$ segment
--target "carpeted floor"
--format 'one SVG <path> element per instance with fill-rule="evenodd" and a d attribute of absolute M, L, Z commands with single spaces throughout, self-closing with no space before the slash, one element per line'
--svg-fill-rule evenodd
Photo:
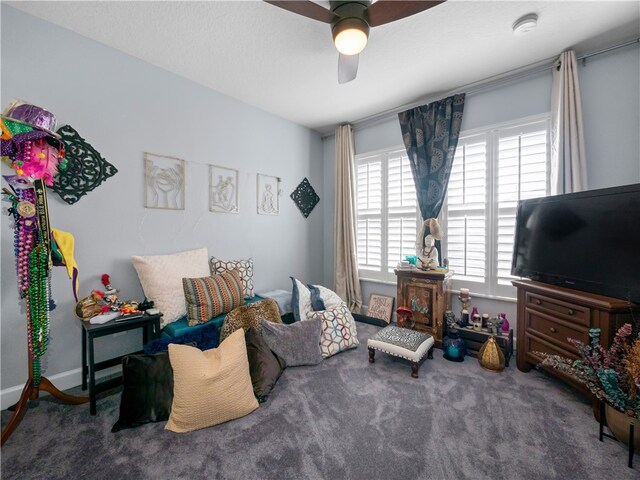
<path fill-rule="evenodd" d="M 516 370 L 515 361 L 501 374 L 484 371 L 472 357 L 459 364 L 445 361 L 440 350 L 422 364 L 419 379 L 411 379 L 409 364 L 377 352 L 375 364 L 368 364 L 366 341 L 378 328 L 358 323 L 361 346 L 326 360 L 318 366 L 287 368 L 268 401 L 251 415 L 222 425 L 186 434 L 175 434 L 164 430 L 164 424 L 153 424 L 112 434 L 110 430 L 118 415 L 119 393 L 100 397 L 97 416 L 91 418 L 88 405 L 74 407 L 58 404 L 46 398 L 37 402 L 1 450 L 2 479 L 214 479 L 581 479 L 640 479 L 640 458 L 637 454 L 635 471 L 626 467 L 626 447 L 612 440 L 598 441 L 598 426 L 587 403 L 574 391 L 549 376 L 536 371 L 525 374 Z M 2 426 L 9 420 L 9 412 L 2 411 Z"/>

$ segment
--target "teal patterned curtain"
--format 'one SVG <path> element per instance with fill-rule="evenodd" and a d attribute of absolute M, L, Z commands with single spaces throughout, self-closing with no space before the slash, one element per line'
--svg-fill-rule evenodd
<path fill-rule="evenodd" d="M 465 94 L 458 94 L 432 103 L 399 113 L 399 119 L 404 142 L 409 159 L 415 184 L 418 202 L 423 220 L 430 218 L 436 218 L 440 212 L 445 196 L 459 136 L 465 100 Z"/>

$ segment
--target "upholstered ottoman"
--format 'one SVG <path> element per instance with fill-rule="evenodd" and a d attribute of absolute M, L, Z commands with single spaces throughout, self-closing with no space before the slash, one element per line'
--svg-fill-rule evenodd
<path fill-rule="evenodd" d="M 434 338 L 431 335 L 393 325 L 389 325 L 378 332 L 368 340 L 369 362 L 375 363 L 375 349 L 393 356 L 404 358 L 410 361 L 412 370 L 411 377 L 418 378 L 419 363 L 426 353 L 428 359 L 433 359 Z"/>

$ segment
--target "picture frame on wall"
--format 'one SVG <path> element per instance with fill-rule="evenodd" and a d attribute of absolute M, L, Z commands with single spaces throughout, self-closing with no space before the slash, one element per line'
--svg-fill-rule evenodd
<path fill-rule="evenodd" d="M 239 179 L 239 171 L 235 169 L 214 165 L 210 165 L 210 211 L 222 213 L 239 213 L 239 195 L 238 191 Z"/>
<path fill-rule="evenodd" d="M 257 174 L 257 213 L 263 215 L 279 215 L 279 210 L 280 178 L 273 176 L 261 174 Z"/>
<path fill-rule="evenodd" d="M 149 208 L 171 210 L 185 210 L 185 161 L 179 158 L 144 152 L 145 192 L 145 208 Z"/>
<path fill-rule="evenodd" d="M 387 324 L 391 322 L 394 301 L 396 297 L 388 296 L 372 293 L 369 298 L 367 309 L 367 316 L 370 317 L 380 319 L 386 322 Z"/>

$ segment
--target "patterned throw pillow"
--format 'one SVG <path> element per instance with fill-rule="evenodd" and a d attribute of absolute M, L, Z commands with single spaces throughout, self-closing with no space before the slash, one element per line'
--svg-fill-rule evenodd
<path fill-rule="evenodd" d="M 132 256 L 132 262 L 135 268 L 145 295 L 150 300 L 154 301 L 156 306 L 163 314 L 161 322 L 162 327 L 186 315 L 186 307 L 182 284 L 182 278 L 204 277 L 210 274 L 208 263 L 208 252 L 206 248 L 189 251 L 168 255 L 142 256 Z"/>
<path fill-rule="evenodd" d="M 317 312 L 311 312 L 308 316 L 309 319 L 321 319 L 322 323 L 322 333 L 320 341 L 320 349 L 323 357 L 326 358 L 348 349 L 355 348 L 359 345 L 357 334 L 355 321 L 346 304 L 342 303 L 340 306 Z"/>
<path fill-rule="evenodd" d="M 169 347 L 169 355 L 174 379 L 173 399 L 170 416 L 165 429 L 178 433 L 191 431 L 218 424 L 247 415 L 259 407 L 254 395 L 244 334 L 239 330 L 230 336 L 217 348 L 204 351 L 189 346 L 172 344 Z"/>
<path fill-rule="evenodd" d="M 244 291 L 244 298 L 250 298 L 254 296 L 253 269 L 253 260 L 250 258 L 246 260 L 235 260 L 227 261 L 211 257 L 210 262 L 210 270 L 213 275 L 222 273 L 227 271 L 236 270 L 239 272 L 240 277 Z"/>
<path fill-rule="evenodd" d="M 189 326 L 205 323 L 217 316 L 230 311 L 242 305 L 244 300 L 240 278 L 237 270 L 210 277 L 196 278 L 182 278 L 184 293 L 187 304 L 187 314 Z"/>
<path fill-rule="evenodd" d="M 261 334 L 262 330 L 262 320 L 265 320 L 276 323 L 282 323 L 277 303 L 272 299 L 266 299 L 239 307 L 233 310 L 226 316 L 220 332 L 220 341 L 223 341 L 236 330 L 243 328 L 246 333 L 252 326 Z"/>

